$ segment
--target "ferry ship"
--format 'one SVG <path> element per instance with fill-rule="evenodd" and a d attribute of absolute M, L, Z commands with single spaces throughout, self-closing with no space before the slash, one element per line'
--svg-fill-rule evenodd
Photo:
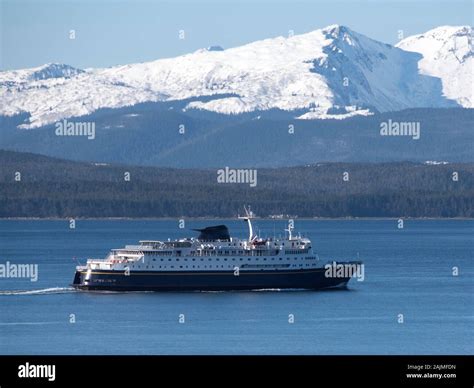
<path fill-rule="evenodd" d="M 72 286 L 82 290 L 127 291 L 193 291 L 305 289 L 314 290 L 345 287 L 354 273 L 350 271 L 342 271 L 337 274 L 321 265 L 310 240 L 293 234 L 293 227 L 290 223 L 283 238 L 260 238 L 254 234 L 252 223 L 253 213 L 245 207 L 246 215 L 241 218 L 247 223 L 249 231 L 248 239 L 241 239 L 230 236 L 227 226 L 223 225 L 211 226 L 194 230 L 200 233 L 196 238 L 187 238 L 170 241 L 140 241 L 138 245 L 129 245 L 119 249 L 112 249 L 105 259 L 88 259 L 86 265 L 77 266 Z M 357 260 L 337 264 L 351 268 L 360 264 Z"/>

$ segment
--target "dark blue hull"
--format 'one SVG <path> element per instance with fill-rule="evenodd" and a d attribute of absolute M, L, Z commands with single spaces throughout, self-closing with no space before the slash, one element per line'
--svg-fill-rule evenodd
<path fill-rule="evenodd" d="M 238 277 L 232 271 L 182 272 L 160 272 L 136 271 L 126 275 L 120 271 L 92 271 L 89 280 L 85 280 L 86 272 L 77 271 L 72 286 L 79 289 L 86 290 L 125 291 L 211 291 L 234 290 L 279 289 L 302 289 L 315 290 L 339 287 L 345 287 L 351 277 L 326 277 L 324 268 L 315 269 L 284 271 L 241 271 Z"/>

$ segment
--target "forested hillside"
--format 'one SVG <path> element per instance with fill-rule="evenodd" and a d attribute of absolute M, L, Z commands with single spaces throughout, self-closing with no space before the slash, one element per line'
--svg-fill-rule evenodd
<path fill-rule="evenodd" d="M 474 164 L 448 164 L 432 165 L 412 163 L 354 164 L 344 163 L 331 163 L 307 166 L 275 169 L 257 169 L 257 183 L 254 188 L 245 183 L 217 183 L 217 169 L 200 170 L 110 165 L 67 161 L 34 154 L 0 151 L 0 217 L 198 217 L 203 216 L 230 217 L 242 211 L 242 205 L 249 204 L 258 215 L 265 216 L 280 214 L 304 217 L 474 217 Z"/>

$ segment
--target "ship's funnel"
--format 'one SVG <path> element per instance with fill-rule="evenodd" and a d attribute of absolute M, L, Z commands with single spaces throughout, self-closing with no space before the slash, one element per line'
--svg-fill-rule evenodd
<path fill-rule="evenodd" d="M 226 225 L 219 225 L 215 226 L 212 226 L 201 229 L 191 229 L 200 232 L 199 236 L 198 237 L 199 240 L 223 240 L 230 241 L 230 235 L 228 229 Z"/>

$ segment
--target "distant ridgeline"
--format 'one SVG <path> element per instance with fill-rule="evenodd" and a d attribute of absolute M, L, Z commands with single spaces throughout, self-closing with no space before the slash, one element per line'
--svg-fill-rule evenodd
<path fill-rule="evenodd" d="M 234 217 L 243 204 L 251 204 L 254 211 L 261 216 L 288 214 L 303 217 L 474 217 L 474 163 L 434 164 L 406 163 L 330 163 L 308 166 L 272 169 L 260 168 L 254 171 L 257 184 L 218 182 L 218 169 L 197 170 L 128 166 L 68 161 L 34 154 L 0 151 L 0 217 L 202 217 Z"/>
<path fill-rule="evenodd" d="M 17 128 L 28 120 L 28 115 L 0 116 L 0 149 L 36 153 L 71 160 L 182 168 L 212 168 L 222 166 L 284 167 L 311 164 L 315 162 L 389 162 L 410 161 L 421 162 L 433 160 L 468 163 L 473 162 L 474 134 L 474 109 L 451 108 L 447 109 L 416 109 L 348 118 L 344 120 L 294 120 L 295 112 L 273 110 L 234 115 L 223 115 L 197 110 L 184 110 L 188 101 L 181 102 L 145 103 L 118 109 L 103 109 L 86 116 L 59 121 L 53 125 L 28 130 Z"/>

